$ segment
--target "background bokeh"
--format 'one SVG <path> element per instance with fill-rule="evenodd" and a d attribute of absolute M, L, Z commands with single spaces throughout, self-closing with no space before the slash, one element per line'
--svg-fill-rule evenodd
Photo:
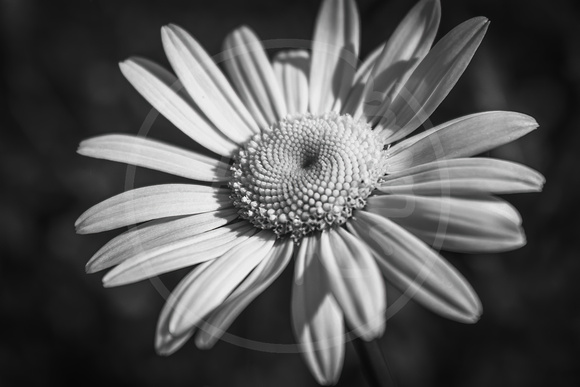
<path fill-rule="evenodd" d="M 310 39 L 318 1 L 228 0 L 197 1 L 29 0 L 0 0 L 1 58 L 0 103 L 0 325 L 0 385 L 265 386 L 309 386 L 315 384 L 299 355 L 259 352 L 222 342 L 211 351 L 199 351 L 192 342 L 168 358 L 157 356 L 152 346 L 156 320 L 165 299 L 148 281 L 118 288 L 103 289 L 100 274 L 85 275 L 84 264 L 116 232 L 87 236 L 74 235 L 73 221 L 89 206 L 124 190 L 126 166 L 82 157 L 74 152 L 83 138 L 106 133 L 137 133 L 150 108 L 122 76 L 116 63 L 132 55 L 144 56 L 166 65 L 158 29 L 171 21 L 189 30 L 212 55 L 219 53 L 226 33 L 242 24 L 248 24 L 264 39 L 291 38 Z M 488 110 L 514 110 L 535 116 L 541 128 L 514 143 L 491 152 L 492 156 L 522 162 L 544 173 L 548 181 L 542 194 L 513 195 L 508 198 L 522 213 L 529 244 L 520 250 L 503 254 L 445 255 L 470 280 L 484 304 L 483 318 L 475 325 L 462 325 L 439 317 L 411 302 L 389 321 L 383 344 L 396 386 L 580 386 L 580 229 L 578 200 L 580 192 L 580 8 L 574 0 L 529 1 L 521 0 L 443 0 L 443 14 L 439 37 L 464 20 L 482 14 L 492 20 L 487 36 L 461 80 L 430 121 L 436 124 L 461 115 Z M 231 331 L 242 337 L 275 343 L 293 343 L 289 312 L 291 269 L 242 314 Z M 360 0 L 363 56 L 386 39 L 413 3 L 405 0 Z M 196 145 L 160 116 L 151 129 L 150 136 L 192 147 Z M 365 385 L 355 353 L 349 344 L 340 386 Z M 162 174 L 138 169 L 136 185 L 176 181 Z M 161 278 L 170 289 L 184 273 L 180 272 Z M 398 296 L 389 288 L 390 299 Z"/>

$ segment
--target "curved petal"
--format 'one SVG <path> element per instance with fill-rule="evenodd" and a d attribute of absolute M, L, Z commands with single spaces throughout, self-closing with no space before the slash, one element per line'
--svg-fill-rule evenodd
<path fill-rule="evenodd" d="M 531 117 L 520 113 L 496 111 L 473 114 L 450 121 L 411 137 L 391 147 L 387 152 L 388 164 L 387 173 L 399 172 L 418 165 L 439 160 L 449 159 L 473 156 L 487 151 L 509 142 L 513 141 L 538 127 L 537 122 Z"/>
<path fill-rule="evenodd" d="M 464 277 L 438 254 L 425 244 L 401 227 L 384 217 L 364 211 L 357 211 L 352 221 L 347 223 L 348 229 L 364 240 L 372 250 L 387 281 L 401 290 L 429 309 L 445 317 L 464 323 L 472 323 L 478 320 L 481 313 L 481 304 L 476 294 Z"/>
<path fill-rule="evenodd" d="M 441 14 L 440 4 L 438 0 L 423 0 L 415 5 L 401 22 L 385 46 L 383 51 L 377 59 L 370 76 L 365 85 L 360 103 L 354 114 L 355 118 L 364 115 L 370 123 L 375 124 L 382 118 L 376 114 L 381 111 L 392 102 L 393 98 L 409 78 L 414 70 L 429 51 L 437 33 Z"/>
<path fill-rule="evenodd" d="M 274 123 L 286 116 L 286 107 L 284 99 L 270 62 L 267 57 L 263 47 L 256 35 L 248 27 L 244 26 L 232 32 L 226 39 L 224 43 L 224 49 L 226 53 L 225 66 L 229 73 L 239 94 L 262 130 L 266 130 Z"/>
<path fill-rule="evenodd" d="M 468 20 L 456 27 L 438 42 L 417 67 L 395 97 L 377 126 L 377 130 L 381 130 L 386 142 L 391 143 L 401 139 L 420 126 L 435 110 L 451 90 L 469 63 L 485 34 L 490 21 L 483 17 L 479 17 Z"/>
<path fill-rule="evenodd" d="M 202 349 L 208 349 L 212 347 L 223 334 L 242 311 L 258 296 L 274 282 L 287 266 L 292 256 L 294 243 L 283 239 L 278 239 L 275 244 L 268 257 L 265 258 L 232 293 L 226 300 L 211 313 L 200 328 L 196 338 L 196 345 Z"/>
<path fill-rule="evenodd" d="M 272 248 L 276 238 L 275 234 L 269 230 L 263 230 L 231 249 L 221 257 L 208 266 L 197 276 L 192 275 L 193 280 L 185 279 L 179 284 L 176 290 L 178 295 L 176 299 L 176 306 L 169 322 L 169 331 L 174 335 L 181 335 L 198 325 L 204 318 L 224 301 L 227 297 L 254 268 L 265 258 Z"/>
<path fill-rule="evenodd" d="M 369 53 L 365 59 L 357 69 L 354 79 L 354 85 L 360 84 L 363 86 L 369 78 L 375 65 L 377 60 L 383 51 L 386 43 L 383 43 L 374 49 Z"/>
<path fill-rule="evenodd" d="M 357 336 L 367 341 L 380 337 L 385 330 L 386 290 L 379 268 L 366 245 L 353 236 L 347 231 L 341 228 L 319 233 L 318 246 L 318 251 L 331 291 L 339 304 L 348 322 L 348 326 L 352 329 Z"/>
<path fill-rule="evenodd" d="M 77 152 L 82 155 L 102 159 L 125 163 L 156 170 L 191 179 L 212 182 L 220 182 L 227 181 L 229 172 L 229 165 L 210 157 L 157 141 L 141 137 L 120 134 L 118 135 L 105 135 L 82 141 Z"/>
<path fill-rule="evenodd" d="M 378 58 L 372 71 L 372 75 L 375 76 L 393 64 L 401 60 L 408 60 L 412 58 L 422 58 L 428 53 L 435 38 L 439 24 L 441 15 L 441 8 L 439 0 L 422 0 L 414 6 L 400 23 L 389 39 L 382 52 Z"/>
<path fill-rule="evenodd" d="M 209 231 L 224 225 L 237 218 L 237 209 L 232 208 L 217 211 L 188 216 L 178 219 L 158 221 L 152 221 L 136 227 L 119 235 L 111 240 L 95 253 L 86 265 L 86 272 L 93 273 L 114 266 L 130 258 L 152 250 L 173 244 L 177 241 Z"/>
<path fill-rule="evenodd" d="M 426 197 L 410 195 L 385 195 L 368 198 L 366 210 L 387 218 L 408 230 L 427 243 L 444 250 L 466 252 L 497 252 L 515 249 L 523 246 L 526 242 L 523 230 L 521 226 L 521 219 L 517 211 L 505 201 L 488 196 L 463 198 L 457 197 Z"/>
<path fill-rule="evenodd" d="M 230 207 L 231 203 L 228 189 L 186 184 L 164 184 L 134 189 L 114 196 L 90 208 L 79 217 L 75 223 L 76 231 L 81 234 L 101 232 L 160 218 L 208 212 Z"/>
<path fill-rule="evenodd" d="M 258 127 L 248 111 L 234 91 L 223 74 L 209 56 L 192 36 L 176 25 L 169 25 L 162 28 L 162 41 L 168 59 L 179 78 L 199 108 L 220 131 L 238 144 L 242 144 L 259 131 Z"/>
<path fill-rule="evenodd" d="M 384 177 L 377 189 L 383 193 L 394 194 L 437 195 L 495 194 L 502 194 L 522 192 L 536 192 L 541 191 L 545 180 L 541 174 L 521 164 L 502 160 L 487 158 L 460 158 L 448 160 L 440 160 L 416 166 Z"/>
<path fill-rule="evenodd" d="M 276 55 L 273 61 L 273 68 L 283 92 L 286 103 L 288 114 L 305 113 L 308 111 L 309 96 L 308 76 L 310 65 L 310 56 L 308 52 L 304 50 L 291 50 L 287 51 L 283 51 Z"/>
<path fill-rule="evenodd" d="M 210 260 L 220 257 L 232 248 L 249 238 L 256 232 L 256 228 L 246 222 L 237 222 L 200 234 L 182 239 L 141 253 L 126 260 L 107 273 L 103 279 L 104 286 L 110 287 L 128 284 Z"/>
<path fill-rule="evenodd" d="M 133 57 L 119 64 L 122 73 L 138 92 L 157 110 L 179 129 L 195 141 L 206 148 L 222 156 L 229 156 L 237 149 L 237 145 L 221 133 L 200 114 L 194 107 L 190 96 L 182 88 L 181 84 L 176 77 L 160 66 L 146 59 Z"/>
<path fill-rule="evenodd" d="M 359 66 L 355 74 L 352 87 L 341 110 L 343 114 L 349 114 L 354 116 L 354 112 L 357 110 L 362 98 L 364 87 L 370 76 L 377 59 L 383 51 L 385 44 L 382 44 L 374 49 Z"/>
<path fill-rule="evenodd" d="M 179 285 L 169 296 L 160 314 L 158 321 L 155 338 L 155 347 L 158 354 L 166 356 L 170 355 L 182 347 L 193 334 L 195 330 L 195 326 L 180 334 L 173 334 L 169 329 L 169 325 L 170 319 L 178 305 L 179 294 L 187 288 L 181 287 L 178 294 Z M 195 281 L 209 266 L 213 264 L 213 261 L 207 261 L 199 265 L 186 276 L 182 281 Z"/>
<path fill-rule="evenodd" d="M 321 114 L 332 110 L 339 112 L 352 85 L 357 63 L 360 36 L 358 12 L 354 0 L 324 0 L 317 18 L 313 40 L 312 55 L 312 63 L 310 69 L 310 99 L 309 104 L 311 114 Z"/>
<path fill-rule="evenodd" d="M 324 270 L 319 261 L 319 257 L 314 254 L 305 254 L 300 252 L 309 250 L 308 245 L 317 243 L 313 236 L 307 236 L 302 239 L 300 249 L 296 257 L 295 278 L 292 294 L 292 315 L 294 332 L 301 349 L 307 365 L 318 382 L 323 385 L 330 385 L 338 382 L 344 359 L 344 325 L 342 312 L 330 291 Z"/>

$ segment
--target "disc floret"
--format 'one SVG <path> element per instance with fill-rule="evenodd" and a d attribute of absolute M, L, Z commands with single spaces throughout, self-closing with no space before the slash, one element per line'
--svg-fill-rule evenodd
<path fill-rule="evenodd" d="M 299 241 L 303 236 L 313 231 L 343 225 L 352 214 L 353 210 L 363 208 L 378 179 L 384 170 L 383 145 L 366 121 L 353 119 L 350 115 L 327 114 L 321 115 L 306 114 L 286 117 L 272 126 L 269 130 L 256 135 L 237 153 L 232 166 L 231 197 L 241 217 L 262 229 L 271 229 L 280 236 L 290 234 L 295 241 Z"/>

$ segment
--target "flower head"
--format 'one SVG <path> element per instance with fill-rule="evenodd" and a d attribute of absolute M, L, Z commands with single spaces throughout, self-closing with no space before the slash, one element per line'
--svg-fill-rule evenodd
<path fill-rule="evenodd" d="M 486 112 L 463 117 L 414 134 L 447 95 L 471 60 L 489 24 L 485 18 L 470 19 L 452 30 L 432 47 L 440 19 L 439 0 L 422 0 L 408 14 L 390 38 L 357 67 L 359 44 L 358 14 L 353 0 L 324 0 L 318 17 L 311 50 L 283 50 L 271 62 L 257 36 L 244 26 L 225 39 L 226 67 L 231 83 L 200 45 L 182 29 L 172 24 L 162 29 L 163 45 L 176 76 L 147 59 L 133 58 L 121 63 L 121 71 L 141 95 L 183 132 L 217 156 L 211 157 L 146 138 L 123 135 L 108 135 L 82 141 L 78 153 L 154 169 L 194 180 L 191 184 L 167 184 L 134 189 L 120 194 L 90 208 L 76 222 L 78 233 L 91 233 L 140 224 L 105 244 L 86 265 L 89 272 L 115 267 L 103 278 L 106 286 L 124 285 L 184 267 L 195 266 L 173 291 L 160 315 L 155 344 L 160 354 L 172 354 L 195 333 L 197 346 L 209 349 L 247 305 L 279 276 L 293 258 L 296 271 L 291 307 L 295 333 L 309 367 L 320 384 L 331 384 L 339 378 L 343 358 L 346 331 L 369 341 L 383 334 L 386 305 L 384 278 L 428 308 L 444 316 L 462 322 L 475 322 L 481 314 L 480 300 L 464 278 L 434 250 L 489 252 L 518 248 L 526 243 L 518 211 L 494 194 L 541 191 L 543 176 L 525 166 L 495 159 L 471 157 L 522 136 L 538 126 L 530 116 L 508 112 Z"/>

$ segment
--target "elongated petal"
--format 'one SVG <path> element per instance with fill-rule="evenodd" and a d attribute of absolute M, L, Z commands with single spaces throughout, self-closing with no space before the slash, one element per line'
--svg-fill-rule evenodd
<path fill-rule="evenodd" d="M 209 56 L 192 36 L 176 25 L 169 25 L 162 28 L 162 39 L 165 51 L 171 65 L 196 104 L 216 127 L 226 136 L 239 144 L 243 143 L 259 130 L 255 122 L 223 74 Z"/>
<path fill-rule="evenodd" d="M 206 148 L 222 156 L 230 156 L 237 148 L 236 144 L 223 135 L 194 108 L 192 99 L 182 88 L 181 84 L 176 77 L 160 66 L 148 60 L 134 57 L 119 64 L 122 73 L 138 92 L 157 110 L 178 128 L 188 136 Z"/>
<path fill-rule="evenodd" d="M 310 57 L 308 52 L 303 50 L 281 51 L 274 59 L 273 64 L 273 68 L 283 92 L 286 103 L 288 114 L 304 113 L 308 112 L 309 94 L 308 77 L 310 66 Z"/>
<path fill-rule="evenodd" d="M 421 62 L 401 89 L 389 107 L 387 112 L 376 127 L 383 132 L 383 136 L 386 142 L 391 143 L 404 137 L 421 125 L 433 112 L 437 108 L 453 87 L 467 66 L 483 38 L 489 24 L 488 19 L 481 17 L 477 17 L 464 22 L 451 31 L 439 41 Z"/>
<path fill-rule="evenodd" d="M 312 64 L 310 68 L 310 102 L 310 112 L 314 114 L 321 114 L 332 110 L 339 112 L 352 85 L 357 63 L 360 36 L 358 12 L 354 0 L 325 0 L 318 15 L 313 39 L 312 58 Z"/>
<path fill-rule="evenodd" d="M 384 43 L 374 49 L 359 66 L 355 74 L 353 81 L 353 85 L 346 99 L 346 101 L 341 108 L 342 114 L 349 114 L 355 117 L 355 112 L 358 108 L 361 102 L 365 85 L 370 76 L 377 59 L 383 51 L 384 47 Z"/>
<path fill-rule="evenodd" d="M 441 14 L 440 4 L 438 0 L 423 0 L 415 5 L 401 22 L 385 46 L 383 51 L 377 59 L 363 92 L 361 103 L 353 115 L 358 118 L 362 113 L 370 123 L 376 123 L 381 119 L 377 114 L 378 110 L 389 105 L 400 88 L 409 78 L 413 71 L 429 51 L 437 33 Z M 379 102 L 378 106 L 375 102 Z"/>
<path fill-rule="evenodd" d="M 370 212 L 386 217 L 395 222 L 426 242 L 438 248 L 452 251 L 471 252 L 494 252 L 510 250 L 521 247 L 525 244 L 525 238 L 521 223 L 521 219 L 516 210 L 505 201 L 491 197 L 426 197 L 410 195 L 385 195 L 369 198 L 366 209 Z"/>
<path fill-rule="evenodd" d="M 353 220 L 347 224 L 348 228 L 365 241 L 372 250 L 387 281 L 407 294 L 426 307 L 445 317 L 465 323 L 472 323 L 478 320 L 481 313 L 481 304 L 475 292 L 463 276 L 431 248 L 398 225 L 381 216 L 363 211 L 357 211 Z"/>
<path fill-rule="evenodd" d="M 318 383 L 324 385 L 330 385 L 337 382 L 342 368 L 344 357 L 344 328 L 343 315 L 335 299 L 331 294 L 324 270 L 316 254 L 302 254 L 296 255 L 295 278 L 292 294 L 292 315 L 294 332 L 308 366 Z M 315 238 L 311 236 L 305 236 L 301 243 L 301 249 L 304 244 L 316 244 Z M 310 250 L 306 246 L 303 251 Z"/>
<path fill-rule="evenodd" d="M 246 222 L 239 222 L 215 229 L 207 232 L 179 240 L 144 252 L 126 260 L 111 270 L 103 279 L 104 286 L 109 287 L 123 285 L 135 282 L 220 257 L 232 248 L 249 238 L 255 233 L 256 228 Z"/>
<path fill-rule="evenodd" d="M 354 81 L 354 85 L 362 85 L 363 87 L 371 75 L 373 69 L 378 59 L 382 53 L 385 47 L 386 42 L 375 48 L 365 59 L 358 68 L 355 74 Z"/>
<path fill-rule="evenodd" d="M 457 159 L 435 161 L 410 168 L 398 173 L 386 176 L 377 188 L 381 192 L 392 194 L 439 195 L 450 195 L 483 194 L 487 193 L 500 194 L 523 192 L 536 192 L 541 190 L 545 180 L 543 176 L 532 169 L 517 163 L 502 160 L 486 158 L 461 158 Z"/>
<path fill-rule="evenodd" d="M 220 258 L 215 261 L 196 277 L 194 281 L 184 280 L 179 284 L 176 290 L 178 294 L 176 308 L 170 319 L 169 330 L 173 335 L 181 335 L 200 323 L 204 318 L 224 301 L 227 297 L 240 283 L 267 255 L 272 248 L 276 238 L 275 234 L 269 230 L 263 230 L 230 250 Z"/>
<path fill-rule="evenodd" d="M 314 256 L 318 254 L 317 249 L 317 244 L 315 238 L 311 237 L 305 237 L 299 246 L 298 250 L 296 251 L 295 264 L 295 270 L 294 281 L 300 284 L 304 281 L 304 276 L 306 272 L 305 264 L 309 262 L 310 256 Z"/>
<path fill-rule="evenodd" d="M 166 246 L 171 245 L 180 240 L 197 235 L 224 225 L 237 218 L 237 210 L 232 208 L 218 211 L 199 214 L 177 219 L 147 222 L 115 237 L 96 252 L 86 265 L 86 272 L 91 273 L 114 266 L 132 257 Z"/>
<path fill-rule="evenodd" d="M 186 184 L 164 184 L 134 189 L 114 196 L 90 208 L 79 217 L 75 224 L 77 232 L 81 234 L 101 232 L 160 218 L 193 214 L 213 211 L 231 206 L 228 189 Z"/>
<path fill-rule="evenodd" d="M 166 356 L 171 355 L 184 345 L 187 340 L 192 336 L 195 331 L 195 327 L 192 328 L 178 335 L 172 334 L 169 329 L 169 321 L 177 306 L 178 295 L 179 295 L 175 289 L 169 296 L 160 314 L 157 326 L 155 338 L 155 347 L 158 354 Z M 211 260 L 200 264 L 193 270 L 192 270 L 184 280 L 193 281 L 213 263 Z"/>
<path fill-rule="evenodd" d="M 380 271 L 371 253 L 364 243 L 358 240 L 345 230 L 341 228 L 319 234 L 319 254 L 331 291 L 339 304 L 349 324 L 348 325 L 356 335 L 368 341 L 381 336 L 384 331 L 385 323 L 384 315 L 386 308 L 386 291 Z"/>
<path fill-rule="evenodd" d="M 200 328 L 199 332 L 196 337 L 196 344 L 199 348 L 206 349 L 211 348 L 223 334 L 237 317 L 251 302 L 274 282 L 287 266 L 292 256 L 294 243 L 290 241 L 278 239 L 269 254 L 232 293 L 215 311 L 211 313 Z"/>
<path fill-rule="evenodd" d="M 412 58 L 423 58 L 429 51 L 436 35 L 441 15 L 441 9 L 439 0 L 423 0 L 416 4 L 408 13 L 398 26 L 389 39 L 373 68 L 372 75 L 376 76 L 394 63 L 403 60 L 408 60 Z"/>
<path fill-rule="evenodd" d="M 226 59 L 224 63 L 241 97 L 262 130 L 266 130 L 274 123 L 287 115 L 285 101 L 270 62 L 267 57 L 263 47 L 258 38 L 249 28 L 244 26 L 232 32 L 226 39 L 224 43 L 224 48 L 226 52 Z"/>
<path fill-rule="evenodd" d="M 213 158 L 180 148 L 145 138 L 127 135 L 105 135 L 86 140 L 81 142 L 77 153 L 86 156 L 120 162 L 156 170 L 187 178 L 204 181 L 217 182 L 227 180 L 229 165 Z"/>
<path fill-rule="evenodd" d="M 443 124 L 409 138 L 392 147 L 388 152 L 388 173 L 393 173 L 403 171 L 414 166 L 438 160 L 449 159 L 473 156 L 487 151 L 504 144 L 513 141 L 538 127 L 537 123 L 532 117 L 518 113 L 497 111 L 499 112 L 486 112 L 465 116 Z"/>

